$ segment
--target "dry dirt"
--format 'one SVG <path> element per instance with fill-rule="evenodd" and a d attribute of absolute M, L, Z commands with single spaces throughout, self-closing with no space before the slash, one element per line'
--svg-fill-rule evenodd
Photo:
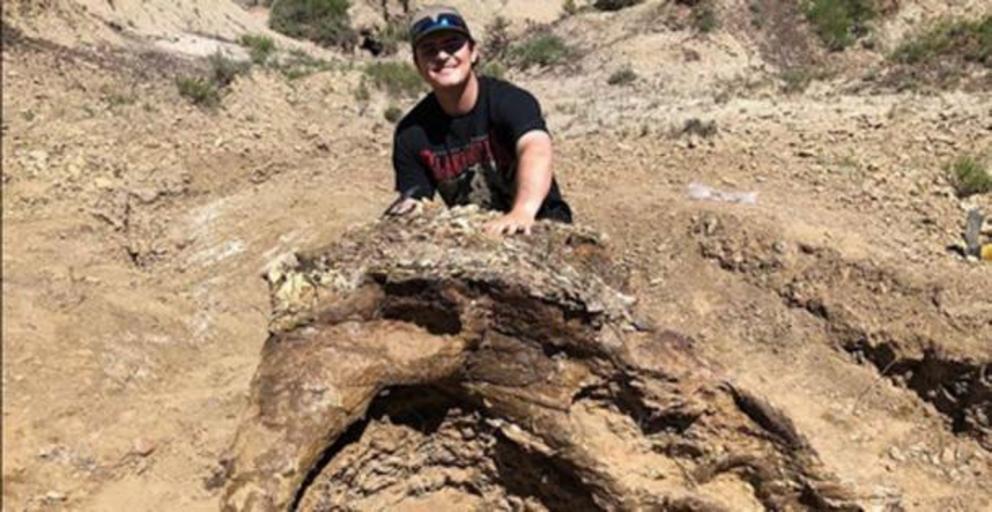
<path fill-rule="evenodd" d="M 747 22 L 747 1 L 715 1 L 722 25 L 707 35 L 680 24 L 680 7 L 656 0 L 614 13 L 585 12 L 555 23 L 554 29 L 582 51 L 566 66 L 509 74 L 540 97 L 556 142 L 556 174 L 582 225 L 602 233 L 640 308 L 659 326 L 692 340 L 696 353 L 789 418 L 823 468 L 867 510 L 990 510 L 992 494 L 992 266 L 964 259 L 955 252 L 968 208 L 992 209 L 990 195 L 956 198 L 943 167 L 959 155 L 992 149 L 992 102 L 987 69 L 974 69 L 971 88 L 894 90 L 872 81 L 899 38 L 938 16 L 989 14 L 988 2 L 902 1 L 877 30 L 873 47 L 825 55 L 801 25 L 776 32 Z M 197 58 L 220 48 L 236 52 L 238 34 L 265 31 L 265 10 L 244 10 L 233 2 L 4 0 L 2 176 L 3 190 L 3 510 L 218 510 L 223 496 L 227 458 L 250 397 L 250 382 L 262 358 L 271 309 L 262 269 L 279 254 L 331 244 L 350 226 L 374 219 L 392 198 L 389 154 L 392 128 L 381 113 L 392 102 L 408 108 L 414 100 L 355 99 L 365 56 L 334 53 L 275 36 L 281 46 L 302 48 L 333 63 L 330 69 L 295 80 L 259 67 L 235 81 L 219 110 L 198 109 L 177 94 L 174 79 L 205 65 Z M 437 454 L 450 453 L 478 462 L 473 478 L 497 482 L 500 463 L 528 467 L 477 409 L 436 401 L 423 405 L 437 424 L 429 437 L 409 423 L 380 421 L 385 412 L 373 409 L 364 435 L 324 486 L 328 500 L 355 499 L 340 480 L 376 485 L 362 474 L 386 468 L 446 481 L 470 476 L 437 473 Z M 471 495 L 443 486 L 426 495 L 418 481 L 384 488 L 411 509 L 470 508 L 499 500 L 519 509 L 537 508 L 530 479 Z M 515 26 L 557 19 L 559 10 L 522 2 L 464 3 L 480 28 L 496 14 L 509 15 Z M 756 205 L 692 200 L 687 191 L 693 181 L 728 191 L 756 191 Z M 797 64 L 822 66 L 829 71 L 802 93 L 783 93 L 783 69 Z M 362 461 L 362 447 L 393 443 L 399 459 L 379 468 Z M 716 479 L 713 495 L 744 496 L 739 479 Z M 607 76 L 628 65 L 639 77 L 628 86 L 607 86 Z M 737 511 L 768 506 L 755 500 L 728 504 Z M 708 137 L 683 127 L 715 125 Z M 375 21 L 377 2 L 367 2 L 364 15 Z M 768 18 L 795 24 L 788 12 Z M 809 51 L 782 53 L 784 43 Z M 589 410 L 588 425 L 605 420 Z"/>

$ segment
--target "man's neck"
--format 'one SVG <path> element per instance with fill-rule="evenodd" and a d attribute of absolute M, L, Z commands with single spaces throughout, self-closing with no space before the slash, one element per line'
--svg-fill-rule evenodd
<path fill-rule="evenodd" d="M 464 83 L 454 87 L 442 89 L 436 89 L 434 93 L 443 111 L 450 116 L 458 116 L 466 114 L 474 108 L 479 96 L 479 80 L 473 71 Z"/>

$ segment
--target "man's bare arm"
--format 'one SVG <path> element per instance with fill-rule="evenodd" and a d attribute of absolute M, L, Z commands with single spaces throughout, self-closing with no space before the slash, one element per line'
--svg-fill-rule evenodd
<path fill-rule="evenodd" d="M 533 130 L 523 135 L 518 141 L 516 149 L 517 154 L 516 191 L 511 212 L 487 224 L 486 231 L 495 234 L 503 233 L 512 234 L 519 232 L 529 234 L 538 212 L 551 188 L 553 151 L 550 137 L 547 132 L 540 130 Z"/>

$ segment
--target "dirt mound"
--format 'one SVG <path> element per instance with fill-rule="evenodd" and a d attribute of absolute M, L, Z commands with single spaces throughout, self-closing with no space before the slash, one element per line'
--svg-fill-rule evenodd
<path fill-rule="evenodd" d="M 699 358 L 690 339 L 651 326 L 632 309 L 633 300 L 609 285 L 610 258 L 594 234 L 567 226 L 544 224 L 533 239 L 500 240 L 487 237 L 477 229 L 487 217 L 471 209 L 429 210 L 414 218 L 384 221 L 349 233 L 336 245 L 269 272 L 275 311 L 272 331 L 252 385 L 252 403 L 235 442 L 225 503 L 229 510 L 278 510 L 300 500 L 305 510 L 327 510 L 345 505 L 388 509 L 426 500 L 477 502 L 489 509 L 511 510 L 523 502 L 535 510 L 597 509 L 738 510 L 742 507 L 781 509 L 858 510 L 853 500 L 821 467 L 808 443 L 785 416 L 758 397 L 730 382 L 716 366 Z"/>

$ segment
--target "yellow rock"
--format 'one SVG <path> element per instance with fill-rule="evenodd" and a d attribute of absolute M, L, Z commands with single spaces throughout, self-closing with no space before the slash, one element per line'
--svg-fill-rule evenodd
<path fill-rule="evenodd" d="M 992 261 L 992 244 L 986 244 L 982 246 L 980 254 L 980 259 L 987 261 Z"/>

